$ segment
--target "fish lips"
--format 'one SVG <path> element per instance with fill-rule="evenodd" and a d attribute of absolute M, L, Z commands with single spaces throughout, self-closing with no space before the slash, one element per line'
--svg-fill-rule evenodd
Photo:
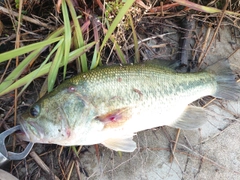
<path fill-rule="evenodd" d="M 19 122 L 19 123 L 21 127 L 21 129 L 19 133 L 18 134 L 19 138 L 24 141 L 36 143 L 37 142 L 41 142 L 41 140 L 43 136 L 42 128 L 40 128 L 40 126 L 35 122 L 27 121 L 23 119 L 23 117 L 22 116 Z"/>
<path fill-rule="evenodd" d="M 28 133 L 26 133 L 26 131 L 22 123 L 20 123 L 21 128 L 20 131 L 19 131 L 16 133 L 20 140 L 25 141 L 31 142 L 30 141 L 30 137 Z"/>

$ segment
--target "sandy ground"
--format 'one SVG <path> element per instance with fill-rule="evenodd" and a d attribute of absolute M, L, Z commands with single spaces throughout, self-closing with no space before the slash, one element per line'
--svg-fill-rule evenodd
<path fill-rule="evenodd" d="M 216 179 L 228 180 L 226 179 L 237 180 L 240 176 L 240 141 L 239 136 L 240 122 L 238 118 L 240 115 L 239 102 L 224 101 L 216 100 L 206 107 L 212 112 L 208 122 L 200 129 L 192 131 L 181 131 L 179 139 L 175 153 L 173 162 L 169 162 L 170 152 L 172 144 L 175 140 L 177 130 L 169 127 L 163 127 L 152 130 L 148 130 L 141 132 L 134 138 L 138 145 L 138 149 L 132 153 L 123 153 L 121 155 L 102 146 L 99 162 L 96 157 L 94 148 L 92 146 L 81 158 L 81 164 L 87 172 L 88 177 L 82 173 L 82 179 L 100 179 L 104 180 L 115 179 L 132 179 L 153 180 L 157 179 L 172 180 L 185 179 L 183 180 L 194 179 L 201 180 L 205 179 L 218 180 Z M 233 44 L 236 48 L 238 45 L 236 40 L 231 38 L 229 28 L 220 29 L 220 38 L 214 42 L 209 52 L 205 62 L 211 63 L 229 57 L 234 51 Z M 238 50 L 234 55 L 229 58 L 231 66 L 234 70 L 239 72 L 240 54 Z"/>

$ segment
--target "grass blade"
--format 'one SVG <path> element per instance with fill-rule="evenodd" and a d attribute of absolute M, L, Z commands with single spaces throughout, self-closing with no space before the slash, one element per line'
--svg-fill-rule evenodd
<path fill-rule="evenodd" d="M 62 43 L 58 42 L 55 46 L 51 51 L 44 61 L 41 63 L 40 67 L 35 70 L 33 74 L 32 72 L 30 77 L 29 75 L 29 79 L 27 79 L 27 82 L 21 90 L 19 94 L 19 95 L 22 94 L 22 93 L 29 85 L 36 77 L 39 72 L 40 70 L 41 72 L 41 70 L 49 60 L 50 58 L 57 50 Z M 16 87 L 13 86 L 14 89 L 18 88 L 20 86 Z"/>
<path fill-rule="evenodd" d="M 60 37 L 56 37 L 58 38 L 54 38 L 48 39 L 44 41 L 36 43 L 26 46 L 16 49 L 0 54 L 0 63 L 5 61 L 16 57 L 32 51 L 42 49 L 46 46 L 48 46 L 48 45 L 58 41 L 62 38 Z"/>
<path fill-rule="evenodd" d="M 139 63 L 140 61 L 140 55 L 139 50 L 138 41 L 135 28 L 133 22 L 132 16 L 130 15 L 128 16 L 130 20 L 130 24 L 132 29 L 132 31 L 134 42 L 135 55 L 134 59 L 134 63 Z"/>
<path fill-rule="evenodd" d="M 63 75 L 63 79 L 65 79 L 67 67 L 68 62 L 68 58 L 70 50 L 71 42 L 72 42 L 71 31 L 71 26 L 68 13 L 67 6 L 65 0 L 63 0 L 62 3 L 62 8 L 64 23 L 64 51 L 62 51 L 62 54 L 59 54 L 59 57 L 62 57 L 61 55 L 63 54 L 63 60 L 64 66 Z M 58 69 L 57 66 L 56 68 Z"/>
<path fill-rule="evenodd" d="M 50 62 L 46 64 L 40 69 L 37 69 L 33 71 L 27 75 L 26 75 L 22 78 L 18 80 L 8 87 L 0 91 L 0 96 L 1 96 L 7 93 L 28 83 L 30 78 L 34 77 L 35 79 L 44 75 L 48 73 L 50 69 L 51 65 L 52 67 L 52 62 Z M 69 53 L 69 62 L 71 62 L 84 53 L 90 49 L 95 43 L 96 42 L 91 42 L 93 43 L 90 43 L 81 48 L 80 48 Z M 63 65 L 63 63 L 61 63 L 60 67 L 64 66 Z"/>
<path fill-rule="evenodd" d="M 62 56 L 64 49 L 64 45 L 66 45 L 62 42 L 66 41 L 62 39 L 59 43 L 61 44 L 57 50 L 57 51 L 51 65 L 48 76 L 48 92 L 51 92 L 53 88 L 57 77 L 58 71 L 60 67 L 61 61 L 64 67 L 66 63 L 61 60 L 65 57 Z"/>
<path fill-rule="evenodd" d="M 223 11 L 221 10 L 213 7 L 209 7 L 201 5 L 198 4 L 187 0 L 173 0 L 173 1 L 178 3 L 178 4 L 191 8 L 189 9 L 193 9 L 197 11 L 208 13 L 220 13 Z M 239 17 L 240 15 L 240 13 L 226 10 L 225 13 L 229 15 L 234 15 Z"/>
<path fill-rule="evenodd" d="M 120 47 L 115 39 L 111 36 L 110 39 L 113 43 L 114 45 L 114 49 L 115 49 L 118 56 L 122 64 L 126 64 L 127 62 L 124 54 Z"/>
<path fill-rule="evenodd" d="M 91 68 L 91 69 L 95 68 L 99 64 L 101 52 L 104 47 L 106 44 L 106 43 L 111 36 L 114 31 L 119 23 L 122 19 L 125 14 L 126 14 L 128 10 L 132 5 L 135 1 L 136 0 L 128 0 L 121 9 L 116 17 L 113 21 L 106 34 L 103 40 L 102 44 L 100 48 L 100 51 L 99 51 L 97 59 L 94 61 L 92 61 Z"/>
<path fill-rule="evenodd" d="M 70 11 L 70 13 L 72 17 L 74 25 L 75 33 L 78 45 L 79 46 L 75 48 L 78 48 L 83 47 L 85 43 L 84 42 L 84 41 L 81 29 L 79 23 L 78 18 L 76 14 L 75 10 L 71 1 L 72 0 L 66 0 L 67 3 Z M 87 58 L 86 53 L 83 53 L 80 58 L 81 59 L 81 63 L 82 71 L 85 72 L 88 70 L 87 63 Z"/>

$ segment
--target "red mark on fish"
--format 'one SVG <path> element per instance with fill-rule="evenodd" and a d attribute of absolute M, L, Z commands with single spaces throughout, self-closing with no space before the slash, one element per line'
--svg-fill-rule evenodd
<path fill-rule="evenodd" d="M 67 91 L 71 93 L 76 91 L 76 88 L 72 86 L 68 87 L 68 90 Z"/>
<path fill-rule="evenodd" d="M 122 125 L 128 120 L 131 118 L 131 109 L 129 108 L 123 108 L 121 109 L 117 109 L 100 116 L 96 117 L 96 119 L 106 124 L 105 127 L 105 128 L 110 127 L 117 127 Z"/>
<path fill-rule="evenodd" d="M 68 139 L 71 135 L 71 130 L 69 129 L 67 129 L 66 132 Z"/>

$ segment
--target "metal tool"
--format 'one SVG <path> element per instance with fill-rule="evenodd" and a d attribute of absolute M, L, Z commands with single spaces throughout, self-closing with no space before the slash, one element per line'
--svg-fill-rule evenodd
<path fill-rule="evenodd" d="M 19 125 L 14 127 L 13 127 L 5 131 L 0 134 L 0 166 L 1 166 L 7 162 L 13 160 L 21 160 L 25 158 L 30 152 L 34 144 L 30 142 L 27 146 L 24 151 L 20 153 L 16 153 L 7 151 L 5 144 L 5 141 L 6 137 L 19 130 L 21 130 L 21 126 Z"/>

